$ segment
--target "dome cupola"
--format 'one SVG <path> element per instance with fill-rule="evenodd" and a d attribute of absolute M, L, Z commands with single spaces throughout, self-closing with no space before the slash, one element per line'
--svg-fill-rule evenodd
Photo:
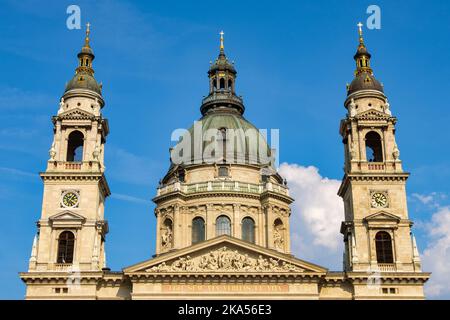
<path fill-rule="evenodd" d="M 204 115 L 211 112 L 224 110 L 228 111 L 232 111 L 242 115 L 245 109 L 244 107 L 242 98 L 235 93 L 235 82 L 237 73 L 233 63 L 228 60 L 224 51 L 224 32 L 220 31 L 220 51 L 217 59 L 212 63 L 208 72 L 210 90 L 209 91 L 209 95 L 203 99 L 201 107 L 201 113 Z"/>
<path fill-rule="evenodd" d="M 95 80 L 94 75 L 94 70 L 92 67 L 92 63 L 95 57 L 92 50 L 90 46 L 90 25 L 88 22 L 87 26 L 84 46 L 81 49 L 77 56 L 79 61 L 79 64 L 75 71 L 74 77 L 66 84 L 65 93 L 71 90 L 78 89 L 84 89 L 88 90 L 93 91 L 101 95 L 102 86 Z"/>
<path fill-rule="evenodd" d="M 365 45 L 362 33 L 362 23 L 358 23 L 359 33 L 359 43 L 356 54 L 355 53 L 354 57 L 356 64 L 355 77 L 347 89 L 347 95 L 363 90 L 375 90 L 383 92 L 383 87 L 381 83 L 374 77 L 370 64 L 371 55 L 368 51 Z"/>

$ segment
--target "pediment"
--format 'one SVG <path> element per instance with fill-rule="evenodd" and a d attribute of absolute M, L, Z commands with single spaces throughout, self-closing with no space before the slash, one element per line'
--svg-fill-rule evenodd
<path fill-rule="evenodd" d="M 377 120 L 381 119 L 386 120 L 392 117 L 392 116 L 375 109 L 369 109 L 357 115 L 356 118 L 360 119 L 361 120 Z"/>
<path fill-rule="evenodd" d="M 82 216 L 74 212 L 67 210 L 64 211 L 59 213 L 58 213 L 49 217 L 49 220 L 53 222 L 60 221 L 77 221 L 81 223 L 85 221 L 86 220 L 85 217 Z"/>
<path fill-rule="evenodd" d="M 279 252 L 246 242 L 242 240 L 223 235 L 191 246 L 161 255 L 157 257 L 126 268 L 123 270 L 126 274 L 139 273 L 220 273 L 326 273 L 327 269 L 316 265 Z"/>
<path fill-rule="evenodd" d="M 389 213 L 385 211 L 382 211 L 375 213 L 368 216 L 363 220 L 370 221 L 393 221 L 398 222 L 402 219 L 399 216 Z"/>
<path fill-rule="evenodd" d="M 90 119 L 95 116 L 93 114 L 79 108 L 75 108 L 62 112 L 63 113 L 59 114 L 59 117 L 63 119 L 67 119 L 71 120 L 76 119 L 76 120 L 83 119 L 83 120 Z"/>

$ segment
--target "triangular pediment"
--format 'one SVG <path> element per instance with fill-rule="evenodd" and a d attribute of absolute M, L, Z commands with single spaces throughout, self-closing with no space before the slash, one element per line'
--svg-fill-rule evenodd
<path fill-rule="evenodd" d="M 381 211 L 370 215 L 365 218 L 365 220 L 370 221 L 395 221 L 397 222 L 401 220 L 401 218 L 396 215 L 389 213 L 385 211 Z"/>
<path fill-rule="evenodd" d="M 60 114 L 59 115 L 60 118 L 65 119 L 71 119 L 69 120 L 78 119 L 76 120 L 83 119 L 90 119 L 94 117 L 94 115 L 93 114 L 79 108 L 75 108 L 63 112 Z"/>
<path fill-rule="evenodd" d="M 372 109 L 367 110 L 357 115 L 356 118 L 362 120 L 377 120 L 381 119 L 386 120 L 392 117 L 392 116 L 372 108 Z"/>
<path fill-rule="evenodd" d="M 289 255 L 246 242 L 242 240 L 224 235 L 188 247 L 164 254 L 152 259 L 128 267 L 123 270 L 126 274 L 137 273 L 230 273 L 326 273 L 327 269 L 311 263 L 301 260 Z"/>
<path fill-rule="evenodd" d="M 49 220 L 54 222 L 57 221 L 76 221 L 83 222 L 86 220 L 85 217 L 82 216 L 74 212 L 67 210 L 64 211 L 59 213 L 58 213 L 49 217 Z"/>

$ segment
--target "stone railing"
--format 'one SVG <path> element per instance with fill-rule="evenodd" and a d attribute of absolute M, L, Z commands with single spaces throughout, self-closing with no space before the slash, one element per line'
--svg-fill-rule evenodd
<path fill-rule="evenodd" d="M 391 263 L 378 263 L 377 266 L 379 271 L 384 272 L 394 272 L 396 271 L 396 267 L 395 264 Z"/>
<path fill-rule="evenodd" d="M 99 161 L 94 161 L 73 162 L 63 161 L 56 161 L 48 160 L 48 166 L 47 170 L 55 172 L 63 171 L 86 172 L 93 172 L 104 171 Z"/>
<path fill-rule="evenodd" d="M 72 271 L 72 266 L 74 266 L 70 263 L 55 263 L 54 266 L 54 270 L 57 271 L 63 272 Z"/>
<path fill-rule="evenodd" d="M 369 162 L 362 160 L 360 161 L 356 160 L 352 160 L 351 163 L 351 170 L 356 170 L 367 171 L 375 173 L 390 172 L 402 172 L 402 168 L 401 161 L 394 161 L 390 160 L 385 162 Z"/>
<path fill-rule="evenodd" d="M 224 90 L 220 90 L 214 92 L 202 100 L 202 104 L 205 104 L 210 102 L 213 101 L 227 100 L 235 102 L 240 104 L 244 103 L 242 98 L 237 96 L 230 92 Z"/>
<path fill-rule="evenodd" d="M 289 192 L 287 188 L 281 185 L 270 183 L 265 183 L 257 184 L 235 181 L 207 181 L 209 182 L 204 182 L 188 184 L 177 182 L 157 188 L 157 196 L 168 194 L 174 192 L 181 192 L 186 194 L 190 194 L 202 192 L 207 192 L 224 191 L 254 194 L 260 194 L 267 191 L 283 194 L 289 196 Z"/>
<path fill-rule="evenodd" d="M 368 170 L 380 171 L 384 171 L 386 168 L 385 164 L 383 163 L 369 163 L 371 162 L 367 163 Z"/>

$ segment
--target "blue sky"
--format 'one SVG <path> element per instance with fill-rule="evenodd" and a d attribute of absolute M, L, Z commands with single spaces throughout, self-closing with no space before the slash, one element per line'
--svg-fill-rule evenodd
<path fill-rule="evenodd" d="M 394 115 L 398 116 L 397 139 L 405 169 L 412 173 L 408 183 L 410 217 L 417 222 L 414 229 L 421 252 L 429 250 L 423 269 L 435 271 L 437 281 L 449 284 L 450 276 L 444 269 L 449 266 L 450 198 L 449 126 L 450 114 L 448 103 L 450 65 L 447 60 L 450 49 L 450 3 L 446 1 L 231 1 L 154 1 L 130 2 L 114 1 L 80 1 L 82 23 L 92 22 L 91 43 L 96 57 L 94 64 L 97 80 L 102 81 L 105 101 L 104 116 L 109 119 L 111 131 L 106 146 L 106 173 L 113 194 L 106 204 L 106 214 L 110 227 L 107 243 L 107 263 L 114 271 L 148 258 L 154 253 L 155 223 L 152 200 L 159 180 L 169 165 L 170 135 L 173 129 L 189 127 L 198 117 L 201 98 L 208 90 L 207 71 L 209 64 L 218 55 L 218 31 L 225 30 L 225 50 L 229 58 L 235 61 L 238 74 L 236 89 L 244 98 L 247 118 L 260 128 L 280 129 L 280 162 L 317 167 L 322 178 L 342 179 L 343 149 L 338 131 L 340 119 L 346 115 L 343 104 L 346 94 L 345 85 L 352 80 L 354 68 L 353 56 L 357 45 L 356 22 L 367 20 L 366 8 L 372 3 L 381 7 L 381 30 L 365 30 L 366 45 L 372 54 L 372 65 L 376 77 L 383 82 Z M 24 287 L 16 273 L 26 270 L 42 199 L 42 184 L 37 174 L 45 169 L 52 138 L 51 116 L 55 114 L 66 82 L 72 77 L 77 63 L 76 56 L 83 42 L 84 31 L 66 29 L 66 7 L 74 2 L 60 1 L 0 1 L 0 56 L 2 71 L 0 83 L 0 210 L 2 221 L 0 228 L 0 298 L 23 299 Z M 450 298 L 449 289 L 434 287 L 429 291 L 433 298 Z M 335 269 L 340 269 L 340 260 L 331 265 L 318 256 L 313 262 Z"/>

